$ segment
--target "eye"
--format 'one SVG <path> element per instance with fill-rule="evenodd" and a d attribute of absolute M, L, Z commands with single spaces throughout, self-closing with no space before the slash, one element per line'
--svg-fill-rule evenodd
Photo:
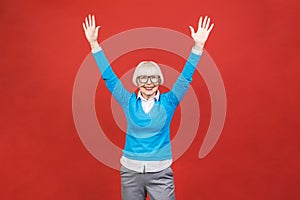
<path fill-rule="evenodd" d="M 158 76 L 151 76 L 150 78 L 152 82 L 156 83 L 157 81 L 158 83 Z"/>
<path fill-rule="evenodd" d="M 147 82 L 148 78 L 147 76 L 140 76 L 139 78 L 140 82 Z"/>

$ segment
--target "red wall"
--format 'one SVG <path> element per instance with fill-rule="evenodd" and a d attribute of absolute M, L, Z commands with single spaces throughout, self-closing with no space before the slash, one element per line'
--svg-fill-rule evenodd
<path fill-rule="evenodd" d="M 173 164 L 177 200 L 181 200 L 258 199 L 267 200 L 299 199 L 300 174 L 299 97 L 299 62 L 295 61 L 299 50 L 299 18 L 296 14 L 296 9 L 299 5 L 296 0 L 215 1 L 190 0 L 182 1 L 133 0 L 127 1 L 73 1 L 67 0 L 53 1 L 15 1 L 1 0 L 0 7 L 1 40 L 0 81 L 1 124 L 0 131 L 0 199 L 52 199 L 73 200 L 120 199 L 120 178 L 118 172 L 105 166 L 97 160 L 86 150 L 78 136 L 72 116 L 72 91 L 75 78 L 81 63 L 90 51 L 83 32 L 81 23 L 88 13 L 94 13 L 102 27 L 100 31 L 100 41 L 120 32 L 133 28 L 151 26 L 169 28 L 190 35 L 188 25 L 196 26 L 199 15 L 209 15 L 215 23 L 214 29 L 207 43 L 206 48 L 218 66 L 225 85 L 227 97 L 227 114 L 224 128 L 220 139 L 210 154 L 203 159 L 198 159 L 198 151 L 208 127 L 210 116 L 210 98 L 205 84 L 199 75 L 195 76 L 193 86 L 200 89 L 198 95 L 201 106 L 201 123 L 196 139 L 186 153 Z M 120 75 L 131 67 L 127 65 L 145 57 L 167 59 L 170 55 L 152 51 L 138 51 L 122 57 L 114 63 L 113 67 Z M 108 136 L 119 146 L 123 145 L 124 137 L 114 125 L 106 125 L 111 132 Z M 108 101 L 97 93 L 96 98 L 97 113 Z M 173 134 L 178 127 L 180 112 L 177 111 L 172 128 Z M 107 92 L 103 85 L 99 84 L 98 92 Z M 171 60 L 170 65 L 177 63 Z"/>

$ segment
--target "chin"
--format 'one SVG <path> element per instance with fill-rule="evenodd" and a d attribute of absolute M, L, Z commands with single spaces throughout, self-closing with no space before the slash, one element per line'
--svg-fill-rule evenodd
<path fill-rule="evenodd" d="M 144 91 L 144 94 L 148 95 L 146 96 L 151 96 L 156 94 L 157 90 L 153 90 L 149 91 L 145 90 L 147 91 Z"/>
<path fill-rule="evenodd" d="M 141 90 L 142 94 L 148 97 L 150 97 L 155 96 L 157 91 L 158 91 L 158 87 L 157 86 L 152 88 L 151 90 L 147 90 L 143 85 L 141 88 L 140 86 L 140 92 Z"/>

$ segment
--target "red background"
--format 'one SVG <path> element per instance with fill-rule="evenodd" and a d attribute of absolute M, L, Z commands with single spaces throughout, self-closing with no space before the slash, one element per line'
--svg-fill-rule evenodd
<path fill-rule="evenodd" d="M 199 74 L 195 75 L 193 87 L 198 88 L 198 96 L 201 107 L 201 125 L 196 139 L 186 153 L 173 164 L 177 199 L 200 199 L 215 200 L 224 199 L 245 200 L 262 199 L 267 200 L 300 199 L 300 178 L 299 93 L 299 62 L 296 58 L 299 44 L 299 2 L 289 0 L 215 1 L 190 0 L 180 1 L 135 0 L 127 1 L 73 1 L 67 0 L 53 1 L 15 1 L 1 0 L 0 5 L 1 43 L 0 68 L 1 122 L 0 133 L 0 199 L 90 199 L 120 199 L 120 178 L 118 172 L 107 167 L 92 157 L 82 144 L 75 129 L 72 114 L 72 91 L 75 78 L 81 63 L 90 51 L 89 46 L 85 39 L 81 24 L 88 13 L 96 14 L 98 23 L 102 25 L 100 32 L 100 41 L 120 32 L 133 28 L 150 26 L 170 28 L 189 35 L 188 25 L 196 26 L 199 15 L 209 15 L 215 23 L 214 29 L 207 43 L 206 48 L 218 66 L 224 81 L 227 95 L 227 117 L 221 137 L 214 149 L 206 158 L 199 160 L 197 155 L 209 123 L 210 111 L 209 95 Z M 129 64 L 136 63 L 145 57 L 150 58 L 157 56 L 166 63 L 172 56 L 155 51 L 140 52 L 136 51 L 122 57 L 115 62 L 113 66 L 120 75 L 130 68 Z M 96 97 L 97 111 L 107 103 L 98 93 L 105 90 L 101 83 Z M 108 136 L 121 147 L 124 138 L 113 134 L 116 126 L 111 126 L 112 133 Z M 180 66 L 185 61 L 175 59 L 165 64 Z M 177 112 L 172 129 L 173 135 L 176 130 L 180 112 Z"/>

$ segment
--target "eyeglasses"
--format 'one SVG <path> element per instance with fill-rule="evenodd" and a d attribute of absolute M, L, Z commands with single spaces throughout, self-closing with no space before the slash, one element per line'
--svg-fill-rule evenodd
<path fill-rule="evenodd" d="M 151 75 L 153 76 L 141 76 L 137 77 L 139 81 L 139 82 L 144 84 L 148 82 L 149 78 L 152 83 L 158 83 L 159 81 L 159 76 L 155 75 Z"/>

